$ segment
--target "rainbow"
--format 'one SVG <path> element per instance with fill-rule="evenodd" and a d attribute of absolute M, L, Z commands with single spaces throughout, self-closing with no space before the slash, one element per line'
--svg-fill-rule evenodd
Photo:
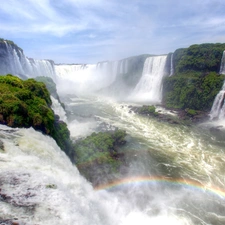
<path fill-rule="evenodd" d="M 97 191 L 104 190 L 108 190 L 121 187 L 135 184 L 139 185 L 144 184 L 152 184 L 159 183 L 173 185 L 180 186 L 188 188 L 196 189 L 202 192 L 209 193 L 213 194 L 225 199 L 225 190 L 222 189 L 217 187 L 205 185 L 199 182 L 194 180 L 178 179 L 164 177 L 148 176 L 142 176 L 140 177 L 131 177 L 119 180 L 115 180 L 115 181 L 97 186 L 94 189 Z"/>

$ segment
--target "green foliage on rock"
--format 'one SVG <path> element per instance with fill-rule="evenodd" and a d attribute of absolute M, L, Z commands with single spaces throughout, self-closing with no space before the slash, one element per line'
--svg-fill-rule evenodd
<path fill-rule="evenodd" d="M 65 109 L 65 105 L 61 102 L 57 92 L 56 85 L 52 78 L 51 77 L 39 76 L 34 79 L 40 82 L 43 82 L 46 86 L 47 89 L 54 98 L 58 100 L 62 107 Z"/>
<path fill-rule="evenodd" d="M 55 139 L 57 143 L 60 147 L 69 157 L 72 161 L 71 155 L 72 157 L 73 149 L 72 142 L 70 138 L 70 133 L 65 122 L 59 120 L 59 116 L 55 115 L 54 123 L 53 125 L 53 129 L 51 133 L 51 136 Z"/>
<path fill-rule="evenodd" d="M 65 151 L 69 156 L 72 151 L 72 143 L 70 139 L 70 133 L 67 126 L 64 122 L 60 121 L 58 116 L 54 115 L 54 113 L 50 107 L 52 102 L 48 91 L 44 83 L 35 81 L 34 79 L 29 79 L 24 81 L 19 78 L 15 76 L 9 75 L 4 76 L 0 76 L 0 123 L 7 125 L 11 127 L 24 127 L 26 128 L 31 127 L 53 137 L 61 149 Z"/>
<path fill-rule="evenodd" d="M 137 113 L 147 115 L 158 115 L 158 112 L 157 114 L 155 106 L 151 105 L 143 105 L 143 106 L 137 109 Z"/>
<path fill-rule="evenodd" d="M 175 51 L 173 56 L 174 62 L 175 72 L 173 76 L 164 79 L 163 88 L 163 102 L 167 108 L 207 111 L 211 109 L 215 97 L 220 90 L 223 84 L 225 77 L 224 75 L 219 75 L 220 66 L 223 53 L 225 49 L 225 44 L 221 44 L 209 44 L 193 45 L 188 48 L 184 49 L 179 49 Z M 192 110 L 188 115 L 193 116 Z"/>
<path fill-rule="evenodd" d="M 13 41 L 1 38 L 0 39 L 0 44 L 4 44 L 5 42 L 10 45 L 15 47 L 15 48 L 20 50 L 22 52 L 24 51 L 13 42 Z"/>
<path fill-rule="evenodd" d="M 180 76 L 174 76 L 166 78 L 164 82 L 164 100 L 166 107 L 170 108 L 181 109 L 185 109 L 187 108 L 197 110 L 207 111 L 211 109 L 215 97 L 220 90 L 222 86 L 225 76 L 223 75 L 219 75 L 214 72 L 204 74 L 200 74 L 197 78 L 196 74 L 192 75 L 193 74 L 188 74 Z"/>
<path fill-rule="evenodd" d="M 56 85 L 51 77 L 39 76 L 34 79 L 40 82 L 43 82 L 46 86 L 46 87 L 50 93 L 52 95 L 56 98 L 58 98 L 57 89 L 56 90 Z"/>
<path fill-rule="evenodd" d="M 123 145 L 127 142 L 125 140 L 126 132 L 122 130 L 118 129 L 113 132 L 105 132 L 93 133 L 89 136 L 84 139 L 77 141 L 74 146 L 74 160 L 78 168 L 83 175 L 89 180 L 94 183 L 96 183 L 95 176 L 93 176 L 97 174 L 100 176 L 106 173 L 113 173 L 118 171 L 120 164 L 119 158 L 118 147 Z"/>
<path fill-rule="evenodd" d="M 222 44 L 218 43 L 216 44 L 207 44 L 193 45 L 188 48 L 184 49 L 179 49 L 174 52 L 174 58 L 175 74 L 177 74 L 190 71 L 207 72 L 213 71 L 215 72 L 219 72 L 223 51 L 225 50 L 225 44 Z"/>
<path fill-rule="evenodd" d="M 0 122 L 9 126 L 14 127 L 29 127 L 31 126 L 38 130 L 40 130 L 48 135 L 52 131 L 54 119 L 54 114 L 50 107 L 51 103 L 51 100 L 47 90 L 46 89 L 44 84 L 31 79 L 23 81 L 17 77 L 10 75 L 5 76 L 0 76 L 0 95 L 1 93 L 0 102 L 0 112 L 1 118 Z"/>

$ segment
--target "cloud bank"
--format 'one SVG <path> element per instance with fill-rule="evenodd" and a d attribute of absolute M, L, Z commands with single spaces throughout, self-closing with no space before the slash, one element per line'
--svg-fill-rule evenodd
<path fill-rule="evenodd" d="M 23 49 L 27 56 L 37 58 L 49 58 L 58 63 L 95 63 L 99 61 L 119 59 L 134 55 L 146 53 L 153 54 L 161 54 L 171 52 L 180 47 L 186 47 L 192 44 L 207 42 L 225 42 L 225 2 L 222 0 L 195 0 L 191 1 L 169 0 L 126 0 L 122 1 L 116 0 L 65 0 L 61 1 L 51 0 L 25 0 L 21 1 L 13 0 L 1 1 L 0 14 L 0 23 L 1 37 L 7 39 L 12 40 Z"/>

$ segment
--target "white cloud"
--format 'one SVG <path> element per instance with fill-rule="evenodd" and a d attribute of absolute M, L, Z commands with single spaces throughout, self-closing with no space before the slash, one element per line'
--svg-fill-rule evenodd
<path fill-rule="evenodd" d="M 47 49 L 53 52 L 56 58 L 57 46 L 62 52 L 59 54 L 64 54 L 69 53 L 71 57 L 77 58 L 77 54 L 85 54 L 90 57 L 89 51 L 97 55 L 103 57 L 115 56 L 122 57 L 129 54 L 133 55 L 141 53 L 159 53 L 174 50 L 175 46 L 188 45 L 211 39 L 216 42 L 219 41 L 225 41 L 225 26 L 225 15 L 224 17 L 225 3 L 221 0 L 197 0 L 193 1 L 167 0 L 126 0 L 122 1 L 116 0 L 65 0 L 61 1 L 45 0 L 25 0 L 23 1 L 11 0 L 1 2 L 0 13 L 0 28 L 4 39 L 5 35 L 9 39 L 18 37 L 30 41 L 37 40 L 34 47 L 37 48 L 42 45 L 51 43 L 55 49 L 44 46 L 42 51 L 47 53 Z M 29 48 L 33 46 L 28 44 Z"/>

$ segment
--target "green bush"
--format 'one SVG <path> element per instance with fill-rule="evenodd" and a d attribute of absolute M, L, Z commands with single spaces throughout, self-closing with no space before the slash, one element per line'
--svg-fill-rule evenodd
<path fill-rule="evenodd" d="M 59 146 L 63 150 L 71 157 L 72 152 L 72 143 L 70 139 L 70 133 L 65 123 L 59 120 L 50 107 L 51 105 L 51 101 L 50 96 L 45 84 L 37 81 L 33 79 L 29 79 L 24 81 L 17 77 L 10 75 L 0 76 L 0 123 L 13 127 L 31 127 L 44 133 L 44 134 L 48 134 L 54 138 Z"/>
<path fill-rule="evenodd" d="M 210 72 L 208 73 L 203 73 L 197 77 L 191 73 L 190 74 L 180 75 L 169 77 L 164 80 L 163 93 L 163 97 L 166 107 L 171 108 L 180 109 L 184 109 L 188 108 L 196 110 L 207 111 L 211 109 L 215 97 L 220 90 L 223 84 L 225 77 L 224 75 L 219 75 L 215 72 Z"/>
<path fill-rule="evenodd" d="M 0 113 L 2 118 L 2 123 L 14 127 L 28 127 L 32 126 L 36 129 L 41 130 L 42 132 L 50 134 L 53 128 L 54 116 L 53 112 L 49 106 L 51 104 L 51 100 L 47 90 L 44 84 L 31 79 L 24 81 L 15 76 L 9 75 L 4 76 L 0 76 L 0 91 L 1 95 L 0 108 Z"/>
<path fill-rule="evenodd" d="M 89 180 L 94 183 L 96 182 L 95 177 L 96 173 L 100 177 L 104 177 L 111 173 L 118 172 L 121 161 L 119 159 L 118 147 L 126 143 L 125 139 L 126 133 L 125 131 L 118 129 L 113 132 L 105 132 L 93 133 L 89 136 L 81 140 L 77 141 L 74 145 L 74 160 L 80 172 Z"/>

